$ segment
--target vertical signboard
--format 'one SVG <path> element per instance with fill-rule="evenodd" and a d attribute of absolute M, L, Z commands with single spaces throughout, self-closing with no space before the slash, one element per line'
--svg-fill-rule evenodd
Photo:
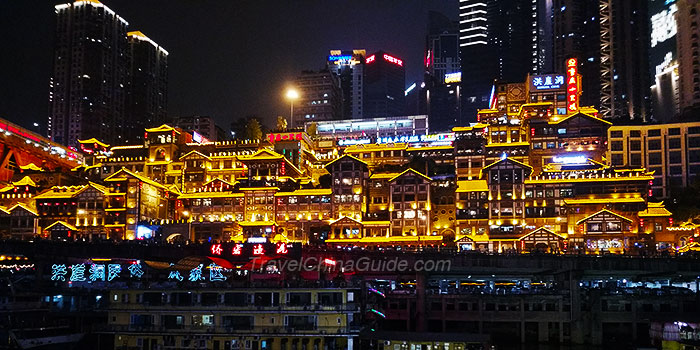
<path fill-rule="evenodd" d="M 576 58 L 569 58 L 567 61 L 567 109 L 568 113 L 575 113 L 579 108 L 579 95 L 578 72 L 578 63 Z"/>

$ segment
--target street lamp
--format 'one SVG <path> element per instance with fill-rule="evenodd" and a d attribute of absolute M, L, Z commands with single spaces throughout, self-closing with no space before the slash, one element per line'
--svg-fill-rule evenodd
<path fill-rule="evenodd" d="M 193 243 L 195 238 L 192 231 L 192 222 L 189 211 L 185 210 L 180 214 L 186 218 L 187 222 L 187 238 L 189 241 Z"/>
<path fill-rule="evenodd" d="M 291 123 L 293 128 L 294 126 L 293 111 L 293 107 L 294 101 L 300 97 L 299 92 L 295 89 L 291 88 L 289 89 L 288 89 L 286 93 L 286 97 L 290 100 L 290 125 Z"/>

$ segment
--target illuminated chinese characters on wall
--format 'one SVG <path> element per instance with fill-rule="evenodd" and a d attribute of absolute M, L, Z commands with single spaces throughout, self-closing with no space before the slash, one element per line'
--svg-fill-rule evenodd
<path fill-rule="evenodd" d="M 554 74 L 550 75 L 540 75 L 534 76 L 530 78 L 530 90 L 557 90 L 564 89 L 566 85 L 565 82 L 565 76 L 560 74 Z"/>
<path fill-rule="evenodd" d="M 567 61 L 567 111 L 570 113 L 575 113 L 579 108 L 579 94 L 578 71 L 578 63 L 576 58 L 569 58 Z"/>

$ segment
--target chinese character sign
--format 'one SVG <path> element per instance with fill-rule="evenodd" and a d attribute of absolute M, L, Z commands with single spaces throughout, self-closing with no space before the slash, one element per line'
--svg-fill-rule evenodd
<path fill-rule="evenodd" d="M 569 58 L 567 61 L 567 110 L 570 114 L 578 111 L 579 107 L 579 95 L 578 72 L 578 63 L 576 58 Z"/>
<path fill-rule="evenodd" d="M 211 264 L 209 265 L 210 273 L 210 281 L 225 281 L 226 279 L 222 272 L 222 267 L 215 264 Z"/>
<path fill-rule="evenodd" d="M 136 263 L 132 263 L 128 268 L 131 277 L 141 278 L 144 274 L 144 272 L 140 264 Z"/>
<path fill-rule="evenodd" d="M 92 283 L 99 280 L 104 282 L 106 278 L 105 269 L 105 265 L 99 264 L 91 264 L 89 272 L 90 272 L 89 279 Z"/>
<path fill-rule="evenodd" d="M 65 264 L 53 264 L 52 267 L 51 280 L 56 281 L 66 281 L 65 276 L 68 274 L 67 269 Z"/>
<path fill-rule="evenodd" d="M 85 272 L 85 265 L 81 264 L 73 264 L 75 265 L 71 265 L 71 272 L 70 281 L 86 281 Z"/>
<path fill-rule="evenodd" d="M 204 277 L 202 275 L 202 271 L 203 265 L 201 264 L 196 267 L 191 270 L 190 269 L 189 277 L 189 281 L 196 282 L 202 280 L 204 280 Z"/>

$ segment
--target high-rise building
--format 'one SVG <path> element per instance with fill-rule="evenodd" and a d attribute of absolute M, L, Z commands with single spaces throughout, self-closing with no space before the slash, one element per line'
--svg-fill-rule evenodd
<path fill-rule="evenodd" d="M 432 76 L 442 80 L 446 74 L 461 71 L 459 52 L 459 28 L 458 24 L 439 12 L 431 11 L 428 16 L 428 32 L 426 40 L 426 50 L 425 63 L 426 71 Z"/>
<path fill-rule="evenodd" d="M 524 80 L 529 73 L 546 73 L 551 71 L 551 60 L 547 59 L 551 47 L 550 30 L 551 22 L 547 12 L 549 0 L 508 0 L 487 2 L 483 0 L 459 0 L 459 34 L 462 70 L 464 79 L 462 80 L 463 114 L 467 117 L 463 122 L 475 119 L 477 109 L 487 108 L 490 104 L 491 92 L 495 80 L 509 82 Z"/>
<path fill-rule="evenodd" d="M 193 134 L 193 141 L 200 143 L 208 141 L 215 142 L 220 141 L 224 141 L 228 139 L 227 134 L 222 128 L 218 126 L 212 118 L 208 116 L 188 116 L 176 118 L 174 121 L 175 126 Z"/>
<path fill-rule="evenodd" d="M 161 125 L 165 121 L 167 104 L 167 62 L 168 52 L 138 30 L 127 33 L 128 38 L 130 63 L 129 71 L 130 73 L 127 94 L 127 113 L 125 119 L 123 135 L 126 143 L 143 143 L 143 129 Z"/>
<path fill-rule="evenodd" d="M 421 89 L 416 89 L 412 97 L 417 101 L 425 103 L 418 103 L 418 106 L 426 105 L 426 110 L 407 110 L 407 114 L 422 113 L 428 113 L 433 130 L 450 130 L 457 125 L 460 120 L 460 80 L 456 78 L 461 76 L 461 67 L 459 53 L 459 25 L 438 12 L 430 11 L 428 21 L 428 34 L 426 39 L 425 68 L 426 72 L 424 84 L 421 84 Z"/>
<path fill-rule="evenodd" d="M 649 63 L 650 78 L 651 82 L 652 112 L 654 119 L 661 122 L 669 122 L 680 114 L 680 97 L 677 37 L 678 26 L 676 18 L 677 6 L 675 2 L 669 2 L 665 0 L 649 0 L 649 30 L 650 34 Z"/>
<path fill-rule="evenodd" d="M 363 97 L 364 91 L 363 87 L 364 66 L 366 51 L 361 49 L 357 50 L 331 50 L 327 62 L 327 68 L 339 78 L 342 95 L 343 111 L 342 109 L 343 119 L 355 119 L 362 118 L 363 114 Z"/>
<path fill-rule="evenodd" d="M 403 60 L 392 54 L 387 53 L 383 51 L 378 51 L 366 57 L 365 61 L 364 92 L 364 111 L 363 118 L 370 118 L 400 116 L 404 113 L 405 103 L 405 70 Z"/>
<path fill-rule="evenodd" d="M 72 146 L 78 146 L 78 139 L 86 139 L 94 137 L 109 143 L 121 143 L 120 132 L 124 126 L 126 93 L 128 78 L 128 47 L 126 37 L 128 23 L 113 11 L 98 1 L 92 0 L 56 5 L 56 33 L 53 75 L 50 82 L 50 107 L 47 130 L 49 138 L 56 142 Z"/>
<path fill-rule="evenodd" d="M 294 101 L 293 112 L 291 123 L 291 127 L 303 127 L 305 122 L 341 119 L 342 115 L 342 99 L 340 87 L 340 82 L 336 75 L 327 70 L 316 71 L 304 71 L 295 79 L 295 86 L 299 91 L 299 99 Z"/>
<path fill-rule="evenodd" d="M 700 3 L 697 1 L 683 0 L 677 0 L 678 10 L 676 14 L 678 32 L 677 36 L 678 58 L 678 65 L 680 80 L 680 88 L 679 105 L 681 114 L 684 119 L 696 118 L 700 112 L 700 61 L 698 58 L 700 55 L 700 30 L 698 26 L 700 22 Z"/>
<path fill-rule="evenodd" d="M 583 75 L 581 104 L 599 107 L 602 118 L 642 121 L 648 120 L 650 116 L 650 100 L 648 74 L 648 45 L 647 4 L 643 1 L 609 0 L 554 0 L 552 5 L 554 61 L 555 72 L 564 72 L 566 59 L 572 57 L 577 58 L 579 63 L 579 71 Z"/>

